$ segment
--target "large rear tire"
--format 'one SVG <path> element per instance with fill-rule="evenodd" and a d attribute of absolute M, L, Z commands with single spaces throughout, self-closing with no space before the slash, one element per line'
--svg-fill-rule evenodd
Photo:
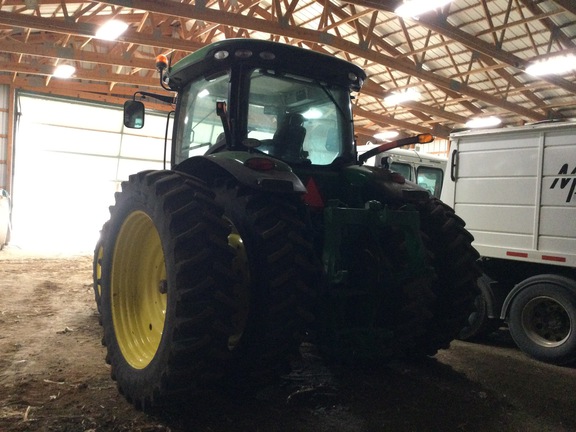
<path fill-rule="evenodd" d="M 239 266 L 249 289 L 244 314 L 246 318 L 245 332 L 237 348 L 243 352 L 243 360 L 248 363 L 238 371 L 251 370 L 250 379 L 273 377 L 288 370 L 290 360 L 300 355 L 298 349 L 307 326 L 313 320 L 312 309 L 315 296 L 314 283 L 321 273 L 321 268 L 315 259 L 312 245 L 306 238 L 299 197 L 295 196 L 264 193 L 241 185 L 234 180 L 222 179 L 213 186 L 217 201 L 224 209 L 224 217 L 237 237 L 235 244 L 245 258 L 244 266 Z"/>
<path fill-rule="evenodd" d="M 139 409 L 149 410 L 180 401 L 183 397 L 211 390 L 239 358 L 229 341 L 239 333 L 234 319 L 241 306 L 231 271 L 234 254 L 229 245 L 229 228 L 213 198 L 213 194 L 198 181 L 186 175 L 169 171 L 149 171 L 133 175 L 122 186 L 123 192 L 116 194 L 116 203 L 111 209 L 111 217 L 102 235 L 101 284 L 101 309 L 105 343 L 112 376 L 117 382 L 120 392 Z"/>
<path fill-rule="evenodd" d="M 431 287 L 436 298 L 433 307 L 433 318 L 428 324 L 426 332 L 418 350 L 427 355 L 433 355 L 440 349 L 448 348 L 452 340 L 456 339 L 461 331 L 466 325 L 468 318 L 474 309 L 474 300 L 477 294 L 476 280 L 481 273 L 475 261 L 480 257 L 478 253 L 472 246 L 473 236 L 466 230 L 464 221 L 455 214 L 452 208 L 434 197 L 421 204 L 421 228 L 427 240 L 427 246 L 432 255 L 431 262 L 435 270 L 437 278 Z"/>

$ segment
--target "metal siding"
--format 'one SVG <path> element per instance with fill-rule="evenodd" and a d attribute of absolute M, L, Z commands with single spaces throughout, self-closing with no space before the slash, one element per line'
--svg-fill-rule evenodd
<path fill-rule="evenodd" d="M 56 250 L 92 251 L 101 226 L 109 217 L 108 206 L 114 203 L 114 193 L 119 190 L 121 181 L 127 179 L 128 175 L 146 169 L 162 169 L 163 139 L 167 117 L 147 114 L 145 128 L 141 130 L 125 130 L 122 126 L 122 112 L 120 108 L 79 102 L 75 100 L 57 99 L 20 94 L 20 105 L 22 114 L 19 128 L 16 132 L 18 150 L 15 162 L 14 190 L 18 197 L 14 204 L 12 243 L 24 248 Z M 37 223 L 40 216 L 43 223 Z"/>
<path fill-rule="evenodd" d="M 468 230 L 475 236 L 474 245 L 486 256 L 506 257 L 507 252 L 513 250 L 524 250 L 529 256 L 523 259 L 541 262 L 546 254 L 560 254 L 564 262 L 574 262 L 576 245 L 576 129 L 573 124 L 541 126 L 537 127 L 458 137 L 458 180 L 455 193 L 455 211 L 466 221 Z"/>

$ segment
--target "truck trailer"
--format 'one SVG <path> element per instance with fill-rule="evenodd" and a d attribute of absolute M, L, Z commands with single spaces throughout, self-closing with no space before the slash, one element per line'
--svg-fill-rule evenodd
<path fill-rule="evenodd" d="M 478 282 L 479 295 L 476 300 L 476 307 L 461 335 L 462 339 L 478 339 L 507 323 L 512 338 L 521 350 L 536 359 L 555 364 L 566 364 L 576 360 L 576 121 L 543 123 L 491 130 L 458 132 L 452 135 L 448 170 L 442 190 L 442 200 L 455 209 L 457 215 L 465 221 L 468 230 L 474 237 L 473 245 L 481 255 L 479 263 L 483 273 Z"/>

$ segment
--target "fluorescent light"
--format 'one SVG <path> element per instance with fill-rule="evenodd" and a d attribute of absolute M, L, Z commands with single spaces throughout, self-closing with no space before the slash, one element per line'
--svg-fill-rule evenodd
<path fill-rule="evenodd" d="M 397 105 L 405 102 L 418 100 L 420 98 L 420 94 L 416 91 L 412 89 L 409 89 L 403 92 L 395 92 L 390 95 L 385 97 L 384 100 L 387 105 Z"/>
<path fill-rule="evenodd" d="M 128 24 L 122 21 L 118 20 L 112 19 L 103 24 L 97 31 L 95 35 L 97 39 L 110 40 L 115 40 L 123 33 L 127 30 Z"/>
<path fill-rule="evenodd" d="M 576 69 L 576 57 L 572 54 L 568 54 L 548 58 L 544 60 L 533 63 L 525 69 L 527 73 L 536 76 L 551 74 L 561 75 Z"/>
<path fill-rule="evenodd" d="M 378 140 L 382 140 L 382 141 L 386 140 L 390 140 L 397 137 L 399 134 L 399 132 L 391 130 L 389 131 L 385 131 L 374 134 L 373 137 L 377 139 Z"/>
<path fill-rule="evenodd" d="M 206 89 L 204 89 L 200 91 L 197 96 L 199 98 L 204 98 L 210 95 L 209 91 Z"/>
<path fill-rule="evenodd" d="M 322 112 L 318 109 L 314 108 L 310 108 L 310 109 L 303 113 L 303 117 L 308 120 L 317 119 L 321 118 L 323 116 Z"/>
<path fill-rule="evenodd" d="M 408 0 L 395 9 L 395 14 L 404 18 L 414 18 L 419 16 L 430 11 L 438 8 L 444 6 L 453 0 Z"/>
<path fill-rule="evenodd" d="M 66 64 L 59 64 L 55 69 L 52 76 L 57 78 L 61 78 L 65 79 L 69 78 L 75 73 L 76 69 L 74 66 Z"/>
<path fill-rule="evenodd" d="M 501 119 L 497 117 L 493 116 L 488 116 L 490 117 L 484 117 L 476 118 L 471 120 L 466 123 L 466 127 L 473 128 L 483 128 L 495 126 L 499 125 L 501 123 Z"/>

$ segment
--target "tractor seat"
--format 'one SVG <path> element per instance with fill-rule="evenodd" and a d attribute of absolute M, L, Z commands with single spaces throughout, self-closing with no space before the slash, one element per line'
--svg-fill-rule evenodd
<path fill-rule="evenodd" d="M 303 150 L 303 145 L 306 134 L 306 130 L 303 125 L 304 121 L 304 117 L 300 114 L 296 113 L 286 114 L 281 124 L 275 133 L 273 139 L 276 157 L 290 161 L 301 161 L 306 159 L 305 153 Z"/>

